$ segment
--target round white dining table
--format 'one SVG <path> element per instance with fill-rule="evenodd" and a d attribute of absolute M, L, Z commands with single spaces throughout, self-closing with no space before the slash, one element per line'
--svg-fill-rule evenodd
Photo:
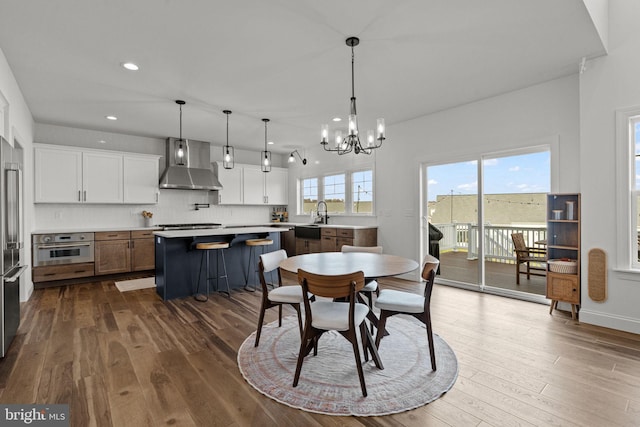
<path fill-rule="evenodd" d="M 376 278 L 394 276 L 407 273 L 416 269 L 419 265 L 415 260 L 393 255 L 356 252 L 323 252 L 293 256 L 282 261 L 279 266 L 286 271 L 297 274 L 298 268 L 315 274 L 328 275 L 339 275 L 362 271 L 366 278 Z"/>

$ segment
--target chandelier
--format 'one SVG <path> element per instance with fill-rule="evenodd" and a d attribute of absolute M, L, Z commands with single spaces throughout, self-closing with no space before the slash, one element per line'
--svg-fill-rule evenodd
<path fill-rule="evenodd" d="M 335 146 L 331 148 L 328 143 L 329 133 L 329 128 L 327 124 L 322 125 L 321 130 L 321 144 L 325 151 L 336 152 L 340 155 L 346 154 L 353 151 L 357 154 L 363 153 L 369 155 L 376 149 L 381 147 L 382 143 L 385 139 L 385 124 L 383 118 L 377 119 L 377 131 L 374 135 L 374 130 L 367 130 L 366 146 L 363 146 L 360 140 L 357 121 L 356 104 L 354 77 L 354 47 L 360 43 L 358 37 L 350 37 L 346 39 L 346 45 L 351 47 L 352 55 L 351 73 L 352 81 L 352 92 L 348 122 L 348 129 L 346 137 L 343 138 L 341 130 L 335 131 Z"/>

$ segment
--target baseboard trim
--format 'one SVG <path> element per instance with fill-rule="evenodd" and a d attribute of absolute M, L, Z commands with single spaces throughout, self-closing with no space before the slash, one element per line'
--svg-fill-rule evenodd
<path fill-rule="evenodd" d="M 628 332 L 638 334 L 640 334 L 640 319 L 620 316 L 589 310 L 582 308 L 579 313 L 580 322 L 594 325 Z"/>

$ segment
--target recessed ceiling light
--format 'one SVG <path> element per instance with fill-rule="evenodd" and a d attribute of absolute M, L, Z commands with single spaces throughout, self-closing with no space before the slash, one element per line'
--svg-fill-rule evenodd
<path fill-rule="evenodd" d="M 104 117 L 106 118 L 106 119 L 114 121 L 117 120 L 117 117 L 112 115 L 108 115 Z"/>
<path fill-rule="evenodd" d="M 317 160 L 313 163 L 318 164 L 320 164 L 320 162 L 321 161 Z"/>
<path fill-rule="evenodd" d="M 270 141 L 266 144 L 270 145 L 274 145 L 274 142 L 272 141 Z"/>
<path fill-rule="evenodd" d="M 107 142 L 104 140 L 99 140 L 98 142 L 102 144 L 105 144 Z"/>
<path fill-rule="evenodd" d="M 121 64 L 124 68 L 131 71 L 135 71 L 139 70 L 139 66 L 134 63 L 130 62 L 126 62 Z"/>
<path fill-rule="evenodd" d="M 335 122 L 340 122 L 342 119 L 339 117 L 334 117 L 332 120 Z"/>

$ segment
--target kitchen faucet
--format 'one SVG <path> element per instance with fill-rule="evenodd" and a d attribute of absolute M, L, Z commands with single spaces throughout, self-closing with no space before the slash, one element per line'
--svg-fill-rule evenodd
<path fill-rule="evenodd" d="M 320 208 L 321 204 L 324 206 L 324 211 L 321 213 L 324 215 L 324 219 L 320 218 L 320 222 L 324 224 L 328 224 L 328 218 L 329 220 L 328 213 L 328 209 L 327 205 L 325 201 L 318 201 L 317 206 L 317 213 L 319 217 L 321 214 Z"/>

